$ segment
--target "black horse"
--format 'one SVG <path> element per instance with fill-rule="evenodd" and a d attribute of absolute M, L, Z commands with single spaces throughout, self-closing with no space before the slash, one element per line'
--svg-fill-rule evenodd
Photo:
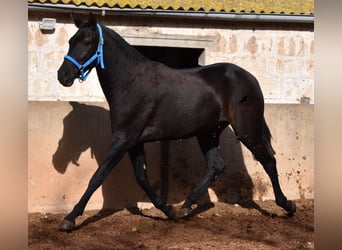
<path fill-rule="evenodd" d="M 89 182 L 88 187 L 80 200 L 60 224 L 59 229 L 63 231 L 72 231 L 75 227 L 75 218 L 83 213 L 86 205 L 91 196 L 121 159 L 127 151 L 129 153 L 137 182 L 146 193 L 156 208 L 160 209 L 168 218 L 185 217 L 191 215 L 191 206 L 219 175 L 225 168 L 225 163 L 219 151 L 219 140 L 221 132 L 230 124 L 239 140 L 251 151 L 256 159 L 262 164 L 272 183 L 276 202 L 280 207 L 293 214 L 296 210 L 295 203 L 287 199 L 280 187 L 276 166 L 276 161 L 271 143 L 271 134 L 264 118 L 264 101 L 262 92 L 256 78 L 248 72 L 234 64 L 222 63 L 188 69 L 177 70 L 146 58 L 130 45 L 114 31 L 98 23 L 94 15 L 90 13 L 87 21 L 73 20 L 79 31 L 69 40 L 69 51 L 58 72 L 58 79 L 63 86 L 71 86 L 76 78 L 84 81 L 95 66 L 101 86 L 109 105 L 112 133 L 111 143 L 106 156 Z M 146 142 L 186 138 L 196 136 L 201 150 L 207 161 L 207 170 L 205 176 L 187 197 L 178 215 L 172 206 L 167 204 L 152 188 L 147 177 L 144 146 Z"/>

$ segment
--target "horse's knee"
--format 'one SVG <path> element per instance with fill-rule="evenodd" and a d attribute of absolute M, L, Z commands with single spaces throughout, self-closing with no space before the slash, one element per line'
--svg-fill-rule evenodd
<path fill-rule="evenodd" d="M 221 165 L 222 164 L 218 165 L 215 165 L 214 169 L 213 167 L 214 176 L 215 180 L 225 169 L 226 165 L 225 164 Z"/>
<path fill-rule="evenodd" d="M 215 165 L 213 165 L 213 169 L 215 174 L 215 176 L 217 176 L 222 173 L 225 169 L 226 167 L 226 163 L 225 165 L 224 161 L 217 161 Z"/>
<path fill-rule="evenodd" d="M 213 148 L 212 150 L 208 151 L 207 156 L 209 169 L 211 170 L 215 177 L 216 177 L 223 172 L 226 166 L 225 162 L 222 156 L 217 148 Z"/>
<path fill-rule="evenodd" d="M 105 175 L 99 172 L 96 172 L 89 181 L 88 186 L 93 188 L 96 189 L 103 184 L 104 181 L 107 175 Z"/>

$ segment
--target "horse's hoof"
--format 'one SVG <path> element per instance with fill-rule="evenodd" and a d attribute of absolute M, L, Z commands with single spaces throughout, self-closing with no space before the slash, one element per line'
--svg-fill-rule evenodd
<path fill-rule="evenodd" d="M 177 214 L 175 210 L 174 209 L 168 214 L 168 218 L 174 220 L 178 219 L 177 218 Z"/>
<path fill-rule="evenodd" d="M 190 216 L 192 212 L 192 209 L 190 208 L 181 208 L 179 212 L 179 218 L 186 218 Z"/>
<path fill-rule="evenodd" d="M 174 208 L 172 207 L 174 206 L 167 205 L 166 208 L 166 213 L 165 213 L 169 219 L 176 219 L 177 217 L 177 215 Z"/>
<path fill-rule="evenodd" d="M 295 213 L 297 208 L 296 207 L 296 203 L 293 201 L 288 201 L 288 204 L 287 209 L 286 209 L 289 214 L 293 214 Z"/>
<path fill-rule="evenodd" d="M 75 223 L 71 221 L 64 219 L 63 219 L 59 226 L 58 230 L 61 231 L 66 232 L 70 232 L 75 229 Z"/>

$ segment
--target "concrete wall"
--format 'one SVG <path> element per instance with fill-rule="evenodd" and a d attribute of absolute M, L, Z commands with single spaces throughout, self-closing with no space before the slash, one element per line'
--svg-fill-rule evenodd
<path fill-rule="evenodd" d="M 94 103 L 44 102 L 30 101 L 28 107 L 28 141 L 29 145 L 28 154 L 29 182 L 28 189 L 29 196 L 28 207 L 29 212 L 57 212 L 69 210 L 78 200 L 86 188 L 89 180 L 105 153 L 110 141 L 110 131 L 109 116 L 106 103 Z M 278 104 L 268 104 L 265 111 L 265 115 L 273 135 L 273 145 L 276 152 L 280 182 L 288 198 L 295 199 L 313 198 L 314 192 L 314 166 L 313 105 L 297 104 L 282 105 Z M 178 203 L 182 201 L 203 175 L 205 167 L 205 161 L 194 138 L 180 141 L 173 141 L 167 144 L 158 142 L 146 144 L 146 148 L 149 174 L 151 182 L 158 192 L 167 193 L 169 202 Z M 238 142 L 231 130 L 227 127 L 221 138 L 221 150 L 228 167 L 210 189 L 211 196 L 204 194 L 202 199 L 218 200 L 228 202 L 235 202 L 242 199 L 274 199 L 269 179 L 260 164 L 256 162 L 249 151 Z M 145 194 L 136 184 L 130 162 L 126 155 L 102 186 L 94 195 L 88 204 L 87 209 L 99 209 L 103 206 L 111 208 L 121 208 L 135 205 L 139 202 L 150 202 Z M 161 149 L 168 158 L 168 172 L 161 172 Z"/>

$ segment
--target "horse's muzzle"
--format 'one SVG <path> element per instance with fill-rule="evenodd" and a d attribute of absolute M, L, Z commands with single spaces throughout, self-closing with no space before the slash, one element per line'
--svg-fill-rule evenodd
<path fill-rule="evenodd" d="M 60 69 L 59 69 L 57 73 L 58 79 L 58 80 L 63 86 L 68 87 L 72 85 L 74 81 L 75 78 L 70 75 L 67 71 Z"/>

